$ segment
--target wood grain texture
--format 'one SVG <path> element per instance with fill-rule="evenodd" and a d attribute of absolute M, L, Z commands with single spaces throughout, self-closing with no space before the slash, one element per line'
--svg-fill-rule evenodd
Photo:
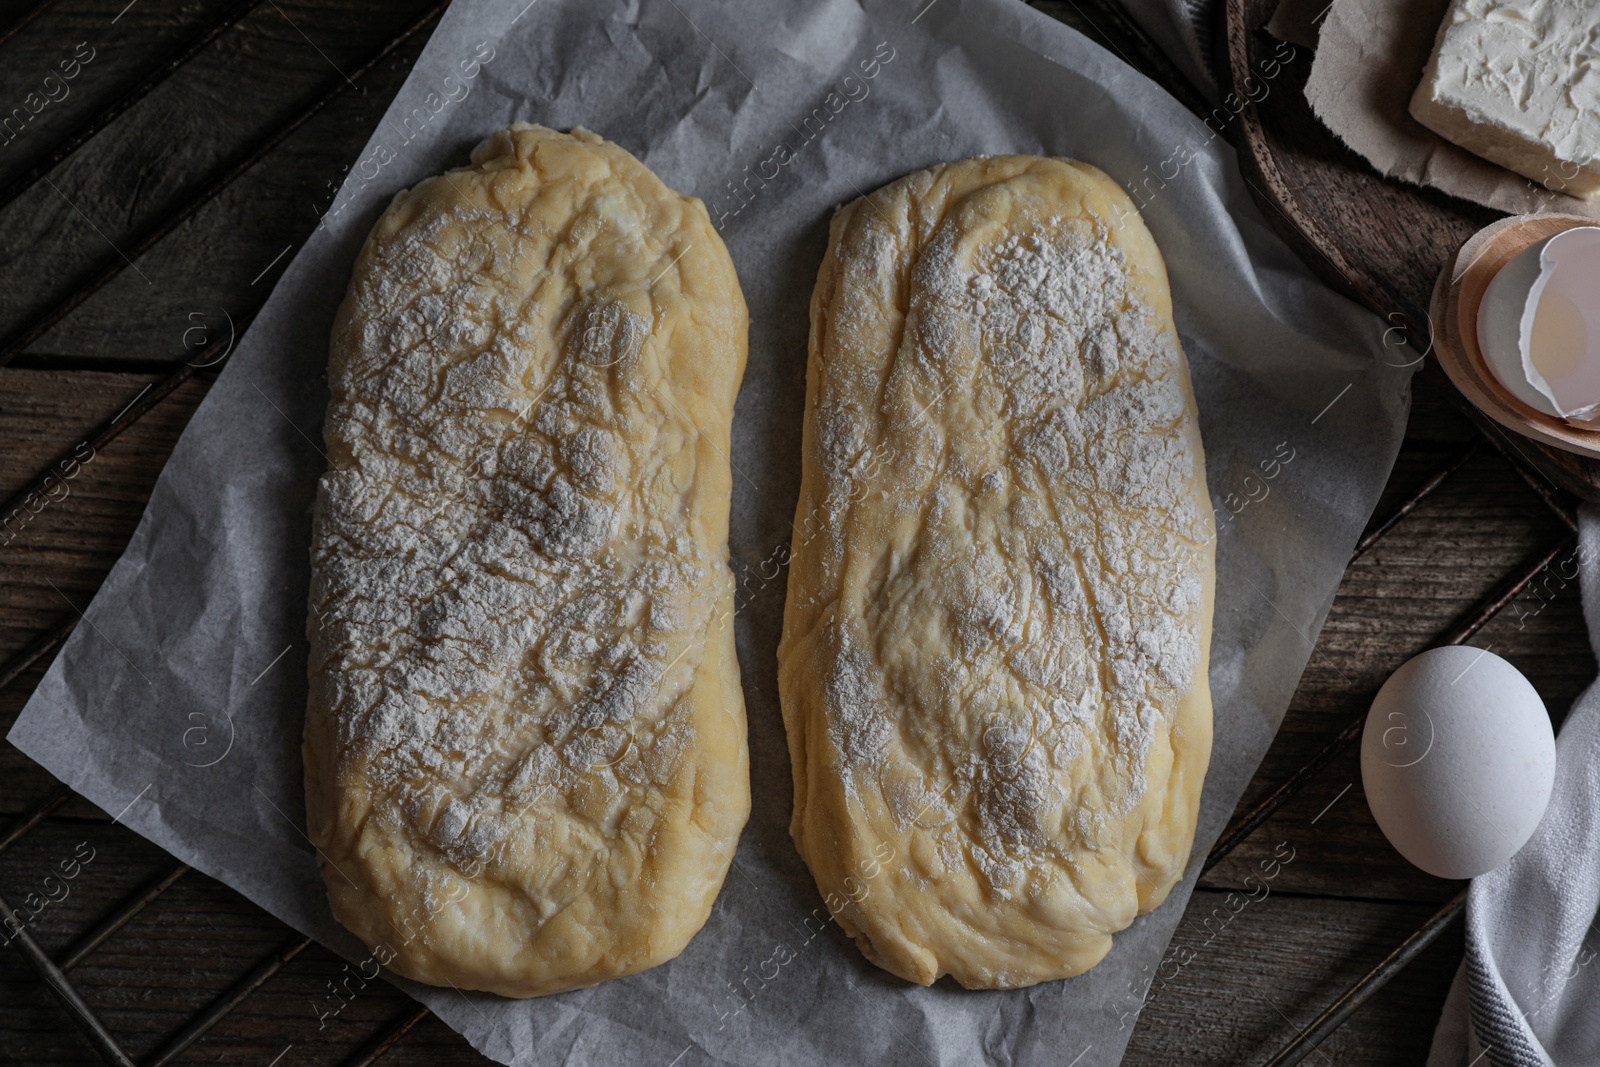
<path fill-rule="evenodd" d="M 1155 980 L 1156 992 L 1139 1021 L 1126 1055 L 1126 1064 L 1197 1064 L 1240 1065 L 1260 1062 L 1312 1020 L 1322 1008 L 1381 959 L 1431 914 L 1434 906 L 1274 895 L 1246 905 L 1224 893 L 1202 890 L 1195 894 L 1174 944 L 1193 952 L 1193 958 L 1180 968 L 1173 954 Z M 1426 1057 L 1434 1025 L 1461 952 L 1460 932 L 1452 932 L 1429 948 L 1406 973 L 1375 996 L 1311 1058 L 1346 1067 L 1361 1065 L 1420 1064 Z"/>
<path fill-rule="evenodd" d="M 1413 870 L 1385 842 L 1366 810 L 1352 749 L 1202 881 L 1174 943 L 1194 958 L 1164 968 L 1155 994 L 1133 1025 L 1128 1064 L 1234 1064 L 1258 1061 L 1425 919 L 1456 887 Z M 341 170 L 360 150 L 420 45 L 419 39 L 361 93 L 350 93 L 167 241 L 129 270 L 0 378 L 0 496 L 29 484 L 181 357 L 190 311 L 245 306 L 262 296 L 286 260 L 252 283 L 282 249 L 305 239 Z M 1245 804 L 1266 793 L 1365 706 L 1388 671 L 1435 639 L 1512 571 L 1559 540 L 1566 530 L 1501 453 L 1486 447 L 1347 572 L 1280 733 L 1245 795 Z M 245 22 L 51 177 L 113 241 L 158 217 L 209 167 L 237 152 L 337 74 L 327 66 L 353 63 L 423 5 L 362 0 L 264 2 Z M 87 602 L 131 535 L 163 463 L 208 385 L 198 377 L 78 470 L 64 499 L 50 501 L 0 544 L 0 658 Z M 198 1009 L 294 934 L 225 886 L 191 872 L 73 973 L 85 996 L 136 1055 L 156 1047 Z M 112 26 L 123 0 L 64 0 L 0 51 L 0 103 L 24 92 L 64 48 L 91 37 L 101 49 L 64 102 L 0 155 L 0 183 L 138 76 L 138 72 L 225 8 L 227 0 L 143 1 Z M 384 983 L 371 983 L 334 1017 L 318 1020 L 343 964 L 316 945 L 299 956 L 179 1061 L 184 1063 L 337 1064 L 412 1004 Z M 85 840 L 96 850 L 63 901 L 43 910 L 35 932 L 54 951 L 133 891 L 171 868 L 171 858 L 77 798 L 0 859 L 0 893 L 18 903 Z M 46 185 L 0 211 L 0 331 L 59 298 L 108 245 Z M 1475 639 L 1523 669 L 1558 716 L 1595 674 L 1569 560 L 1559 560 Z M 1420 1063 L 1461 947 L 1449 934 L 1356 1015 L 1324 1050 L 1339 1065 Z M 0 949 L 0 1064 L 86 1064 L 92 1057 L 15 952 Z M 1413 191 L 1391 194 L 1332 147 L 1314 144 L 1292 179 L 1299 199 L 1324 203 L 1328 231 L 1370 230 L 1373 216 L 1403 234 Z M 1412 419 L 1380 515 L 1479 435 L 1435 375 L 1418 377 Z M 1174 76 L 1142 52 L 1100 2 L 1038 4 L 1159 78 Z M 1368 302 L 1429 284 L 1438 264 L 1418 263 L 1406 240 L 1387 237 L 1363 254 L 1379 279 Z M 28 810 L 55 788 L 51 777 L 9 746 L 0 746 L 0 821 Z M 487 1063 L 431 1018 L 384 1057 L 383 1064 Z M 1264 899 L 1239 905 L 1245 878 L 1284 847 L 1294 850 Z M 0 731 L 10 727 L 50 656 L 0 691 Z M 1275 80 L 1266 104 L 1294 116 L 1294 67 Z M 1470 214 L 1456 223 L 1421 219 L 1418 233 L 1451 239 L 1480 225 Z M 1361 183 L 1377 184 L 1378 205 L 1345 219 L 1342 206 L 1367 195 Z"/>
<path fill-rule="evenodd" d="M 267 2 L 6 210 L 3 227 L 7 285 L 0 288 L 0 331 L 8 331 L 53 306 L 102 265 L 119 261 L 119 249 L 180 204 L 207 178 L 343 77 L 428 3 L 313 3 L 278 0 Z M 261 302 L 287 258 L 272 262 L 286 247 L 297 246 L 312 232 L 344 171 L 376 125 L 428 35 L 420 34 L 357 89 L 349 89 L 284 145 L 40 340 L 30 353 L 90 358 L 111 363 L 180 360 L 191 313 L 240 312 Z M 134 50 L 148 62 L 227 6 L 227 0 L 199 5 L 183 31 L 168 26 L 160 48 L 141 38 L 124 46 L 117 33 L 145 17 L 141 3 L 113 28 L 106 25 L 106 3 L 67 1 L 6 46 L 9 54 L 35 54 L 36 59 L 0 68 L 0 100 L 20 98 L 61 40 L 103 39 L 107 56 Z M 99 69 L 99 56 L 74 79 L 84 95 L 115 92 L 122 72 Z M 33 149 L 54 127 L 70 128 L 72 116 L 53 116 L 46 108 L 38 121 L 53 120 L 3 150 Z M 66 30 L 55 22 L 70 13 Z"/>
<path fill-rule="evenodd" d="M 96 453 L 61 482 L 61 490 L 0 517 L 0 657 L 10 658 L 38 633 L 54 626 L 86 606 L 129 540 L 166 458 L 208 386 L 204 379 L 194 379 L 109 445 Z M 0 439 L 8 443 L 0 467 L 0 497 L 9 498 L 63 458 L 161 376 L 148 374 L 38 371 L 0 368 Z M 53 778 L 10 745 L 0 746 L 0 811 L 10 814 L 25 810 L 49 792 Z M 0 720 L 7 730 L 48 663 L 48 657 L 0 693 Z M 64 813 L 80 815 L 96 810 L 79 798 Z"/>

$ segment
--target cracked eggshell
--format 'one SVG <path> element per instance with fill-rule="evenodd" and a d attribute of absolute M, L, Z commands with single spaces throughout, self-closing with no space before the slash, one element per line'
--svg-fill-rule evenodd
<path fill-rule="evenodd" d="M 1365 724 L 1361 754 L 1362 781 L 1373 816 L 1389 841 L 1407 860 L 1428 873 L 1450 879 L 1470 878 L 1499 866 L 1519 850 L 1538 827 L 1552 791 L 1555 761 L 1554 735 L 1544 704 L 1535 689 L 1514 666 L 1487 650 L 1452 646 L 1429 650 L 1408 661 L 1385 682 L 1374 701 Z"/>
<path fill-rule="evenodd" d="M 1483 358 L 1496 381 L 1521 402 L 1545 414 L 1586 424 L 1600 418 L 1600 227 L 1580 225 L 1534 243 L 1508 262 L 1489 282 L 1478 309 L 1476 329 Z"/>

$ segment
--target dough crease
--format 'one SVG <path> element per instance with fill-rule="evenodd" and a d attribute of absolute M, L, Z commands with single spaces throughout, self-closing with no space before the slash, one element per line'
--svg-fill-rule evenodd
<path fill-rule="evenodd" d="M 912 174 L 838 211 L 813 296 L 800 492 L 779 661 L 780 694 L 794 773 L 793 836 L 834 915 L 873 963 L 925 985 L 947 974 L 966 987 L 1013 988 L 1084 972 L 1107 954 L 1114 934 L 1163 901 L 1188 862 L 1212 735 L 1207 669 L 1214 587 L 1213 530 L 1197 416 L 1160 252 L 1128 198 L 1100 170 L 1067 160 L 1012 156 L 965 160 Z"/>
<path fill-rule="evenodd" d="M 677 955 L 707 919 L 750 809 L 746 725 L 732 630 L 733 583 L 727 560 L 730 422 L 746 358 L 748 315 L 732 264 L 700 201 L 674 193 L 626 151 L 582 129 L 566 134 L 520 123 L 480 143 L 470 163 L 397 194 L 362 248 L 331 338 L 326 445 L 329 462 L 315 505 L 310 604 L 310 692 L 304 738 L 308 822 L 335 915 L 400 976 L 522 998 L 576 988 L 647 969 Z"/>

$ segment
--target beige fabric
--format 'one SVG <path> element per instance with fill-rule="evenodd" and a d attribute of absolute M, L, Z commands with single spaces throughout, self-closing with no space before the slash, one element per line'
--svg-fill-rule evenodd
<path fill-rule="evenodd" d="M 335 914 L 401 976 L 522 997 L 583 987 L 673 958 L 706 920 L 749 810 L 745 719 L 731 624 L 733 584 L 726 560 L 730 420 L 746 357 L 748 315 L 730 259 L 700 202 L 674 193 L 624 150 L 580 129 L 569 135 L 520 124 L 478 145 L 471 163 L 397 195 L 362 249 L 331 340 L 326 447 L 330 465 L 319 486 L 312 558 L 310 696 L 304 746 L 309 824 Z"/>
<path fill-rule="evenodd" d="M 875 964 L 924 985 L 948 973 L 966 987 L 1017 987 L 1086 971 L 1109 951 L 1112 934 L 1163 901 L 1188 861 L 1212 734 L 1206 670 L 1214 587 L 1212 525 L 1195 409 L 1160 253 L 1128 199 L 1102 172 L 1078 163 L 1029 156 L 960 161 L 907 176 L 837 213 L 813 298 L 803 463 L 778 677 L 796 784 L 792 833 L 834 915 Z"/>

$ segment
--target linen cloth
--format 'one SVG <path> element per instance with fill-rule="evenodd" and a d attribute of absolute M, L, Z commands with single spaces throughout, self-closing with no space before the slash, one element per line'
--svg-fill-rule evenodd
<path fill-rule="evenodd" d="M 1546 814 L 1530 841 L 1506 864 L 1473 880 L 1467 903 L 1465 958 L 1454 979 L 1435 1036 L 1427 1067 L 1552 1067 L 1600 1064 L 1600 966 L 1594 965 L 1600 942 L 1595 920 L 1600 912 L 1600 684 L 1597 680 L 1575 702 L 1557 738 L 1556 781 Z M 1566 566 L 1580 573 L 1585 619 L 1593 648 L 1600 652 L 1600 509 L 1586 505 L 1580 512 L 1580 549 Z"/>

